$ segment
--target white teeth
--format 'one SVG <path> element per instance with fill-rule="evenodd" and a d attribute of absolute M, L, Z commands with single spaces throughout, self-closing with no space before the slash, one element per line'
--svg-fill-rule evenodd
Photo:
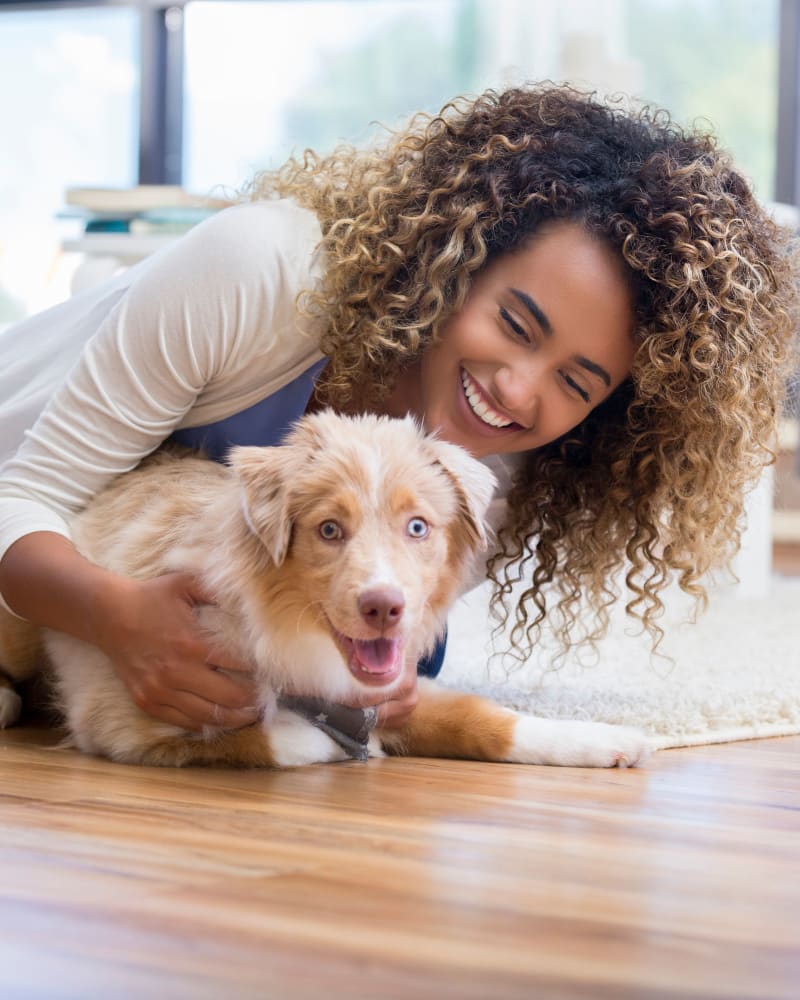
<path fill-rule="evenodd" d="M 502 428 L 510 426 L 512 421 L 506 419 L 488 406 L 481 398 L 474 383 L 466 371 L 462 369 L 461 377 L 465 395 L 473 412 L 485 423 L 493 427 Z"/>

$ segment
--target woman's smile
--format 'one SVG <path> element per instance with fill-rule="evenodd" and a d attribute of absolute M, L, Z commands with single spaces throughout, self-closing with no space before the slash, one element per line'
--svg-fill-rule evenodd
<path fill-rule="evenodd" d="M 476 430 L 493 436 L 516 431 L 523 429 L 521 425 L 499 411 L 486 391 L 468 372 L 465 368 L 460 368 L 460 380 L 462 388 L 460 395 L 462 400 L 466 401 L 469 410 L 476 419 L 478 423 Z"/>

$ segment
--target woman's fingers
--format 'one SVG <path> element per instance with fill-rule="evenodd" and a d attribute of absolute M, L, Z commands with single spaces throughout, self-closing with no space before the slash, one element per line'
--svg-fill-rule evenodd
<path fill-rule="evenodd" d="M 176 573 L 141 583 L 130 582 L 130 600 L 126 602 L 122 619 L 107 629 L 104 647 L 137 706 L 152 717 L 191 729 L 212 725 L 229 728 L 246 725 L 258 719 L 258 694 L 249 664 L 240 662 L 222 647 L 218 638 L 199 623 L 195 610 L 199 603 L 213 600 L 190 574 Z"/>
<path fill-rule="evenodd" d="M 208 726 L 226 729 L 242 728 L 258 721 L 260 713 L 257 709 L 235 710 L 222 708 L 190 694 L 186 692 L 175 695 L 175 704 L 150 704 L 146 710 L 149 715 L 161 721 L 192 731 L 199 731 Z"/>
<path fill-rule="evenodd" d="M 418 681 L 415 664 L 409 664 L 406 669 L 401 684 L 392 691 L 391 697 L 387 700 L 385 692 L 375 692 L 364 696 L 355 707 L 365 707 L 378 706 L 378 725 L 389 728 L 400 728 L 408 719 L 418 703 Z"/>
<path fill-rule="evenodd" d="M 229 675 L 203 662 L 178 661 L 174 663 L 148 664 L 142 669 L 128 664 L 120 671 L 136 704 L 145 712 L 157 715 L 158 706 L 167 705 L 178 708 L 199 725 L 243 725 L 259 716 L 254 707 L 258 700 L 257 687 L 251 675 L 245 674 Z"/>
<path fill-rule="evenodd" d="M 228 708 L 216 702 L 209 701 L 189 691 L 173 692 L 169 707 L 183 714 L 194 723 L 195 727 L 208 726 L 223 728 L 239 728 L 252 724 L 260 718 L 260 711 L 254 707 L 250 706 L 245 708 Z"/>
<path fill-rule="evenodd" d="M 181 592 L 183 597 L 193 606 L 213 605 L 217 603 L 215 597 L 201 582 L 195 575 L 187 572 L 175 572 L 161 579 L 169 579 L 176 591 Z"/>
<path fill-rule="evenodd" d="M 203 662 L 213 669 L 223 672 L 223 675 L 231 675 L 231 680 L 239 684 L 241 677 L 248 677 L 252 675 L 253 665 L 234 656 L 221 647 L 212 633 L 204 630 L 200 633 L 204 642 L 204 650 Z"/>
<path fill-rule="evenodd" d="M 226 673 L 215 665 L 204 664 L 183 669 L 174 678 L 173 686 L 176 691 L 189 692 L 208 702 L 230 709 L 244 709 L 255 704 L 257 697 L 257 688 L 252 675 L 240 672 L 234 675 Z"/>
<path fill-rule="evenodd" d="M 378 716 L 377 725 L 386 728 L 400 728 L 406 723 L 416 707 L 418 700 L 418 693 L 415 687 L 413 692 L 405 697 L 384 702 L 378 706 Z"/>

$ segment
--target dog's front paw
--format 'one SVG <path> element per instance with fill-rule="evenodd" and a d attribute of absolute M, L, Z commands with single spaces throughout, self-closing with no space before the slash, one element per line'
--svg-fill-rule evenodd
<path fill-rule="evenodd" d="M 19 695 L 10 687 L 0 687 L 0 729 L 8 727 L 14 724 L 18 719 L 20 715 L 22 706 L 22 701 Z"/>
<path fill-rule="evenodd" d="M 282 768 L 296 767 L 347 760 L 348 755 L 330 736 L 300 716 L 290 711 L 279 709 L 272 720 L 264 726 L 268 737 L 275 766 Z"/>
<path fill-rule="evenodd" d="M 632 767 L 642 765 L 651 753 L 648 737 L 637 729 L 600 723 L 552 720 L 547 720 L 530 716 L 520 716 L 516 722 L 511 757 L 515 762 L 584 767 Z"/>

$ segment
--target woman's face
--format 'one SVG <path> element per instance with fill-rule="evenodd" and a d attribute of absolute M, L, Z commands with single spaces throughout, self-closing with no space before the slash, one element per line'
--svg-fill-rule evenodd
<path fill-rule="evenodd" d="M 619 262 L 611 250 L 577 224 L 564 222 L 547 225 L 527 247 L 492 262 L 475 280 L 463 308 L 444 325 L 439 342 L 427 350 L 418 364 L 405 373 L 392 400 L 391 412 L 410 411 L 422 419 L 427 430 L 437 430 L 448 441 L 463 446 L 475 456 L 531 450 L 552 441 L 582 421 L 599 404 L 628 376 L 634 355 L 632 299 Z"/>

